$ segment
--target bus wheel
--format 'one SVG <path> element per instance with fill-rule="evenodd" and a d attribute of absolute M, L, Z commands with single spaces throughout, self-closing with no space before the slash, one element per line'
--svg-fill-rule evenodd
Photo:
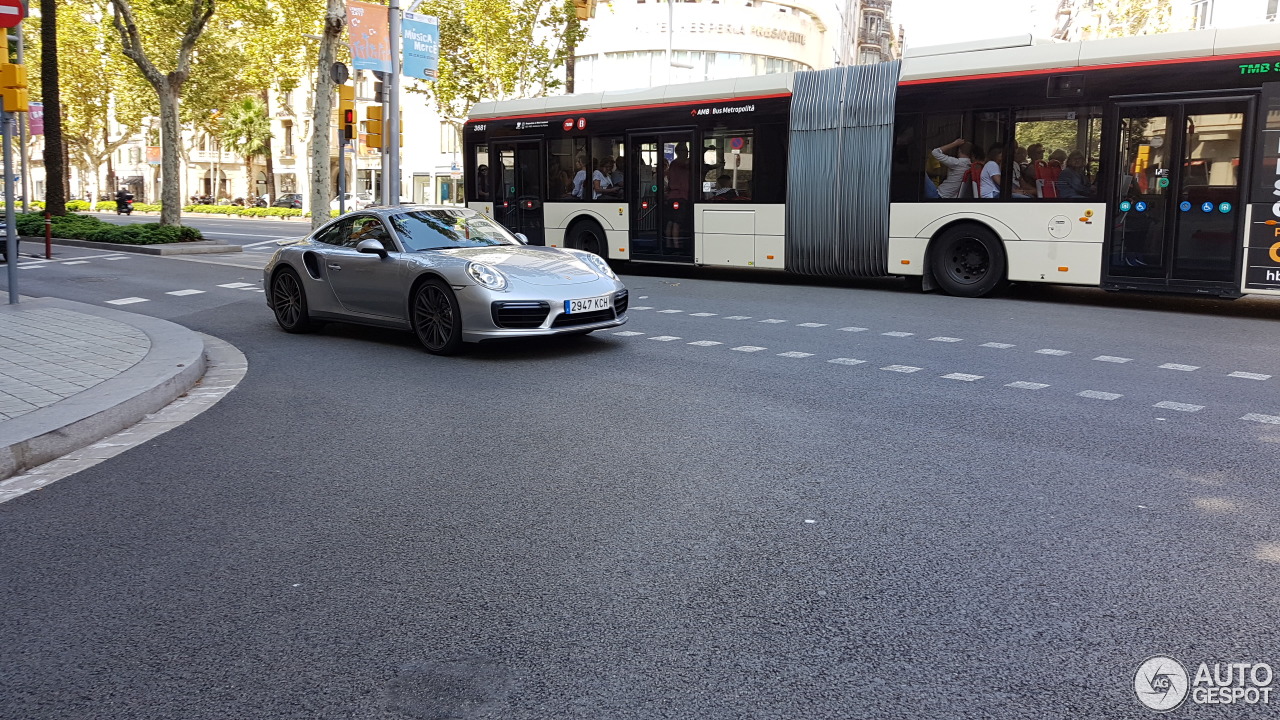
<path fill-rule="evenodd" d="M 596 222 L 585 220 L 575 224 L 569 234 L 567 246 L 574 249 L 585 250 L 606 259 L 608 258 L 607 241 L 605 233 Z"/>
<path fill-rule="evenodd" d="M 1006 272 L 1006 259 L 999 239 L 986 229 L 973 225 L 960 225 L 947 230 L 935 240 L 931 248 L 931 260 L 932 272 L 940 287 L 950 295 L 973 298 L 986 296 L 1003 285 Z"/>

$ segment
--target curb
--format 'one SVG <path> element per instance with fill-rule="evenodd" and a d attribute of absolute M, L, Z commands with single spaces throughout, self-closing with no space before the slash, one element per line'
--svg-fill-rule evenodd
<path fill-rule="evenodd" d="M 204 341 L 195 332 L 169 321 L 55 298 L 33 298 L 26 302 L 97 316 L 132 326 L 144 332 L 152 342 L 150 350 L 140 362 L 116 376 L 60 402 L 5 422 L 0 433 L 0 480 L 80 449 L 130 426 L 162 408 L 196 385 L 206 370 Z"/>
<path fill-rule="evenodd" d="M 107 243 L 65 238 L 52 238 L 51 244 L 104 250 L 155 255 L 177 255 L 244 252 L 242 246 L 230 244 L 219 241 L 202 241 L 148 245 L 134 245 L 114 243 Z M 21 241 L 43 244 L 45 238 L 25 236 L 18 239 Z"/>

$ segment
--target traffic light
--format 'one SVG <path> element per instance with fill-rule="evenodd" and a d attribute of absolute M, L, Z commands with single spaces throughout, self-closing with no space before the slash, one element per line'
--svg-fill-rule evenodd
<path fill-rule="evenodd" d="M 373 85 L 374 97 L 374 101 L 379 104 L 383 104 L 385 101 L 385 89 L 384 82 L 380 79 L 374 81 Z"/>
<path fill-rule="evenodd" d="M 339 113 L 343 140 L 350 140 L 354 137 L 355 111 L 354 103 L 355 99 L 355 93 L 353 85 L 339 85 Z"/>
<path fill-rule="evenodd" d="M 594 18 L 596 7 L 596 0 L 573 0 L 576 17 L 579 20 L 586 20 Z"/>
<path fill-rule="evenodd" d="M 383 109 L 381 105 L 373 105 L 366 108 L 366 126 L 365 130 L 366 136 L 365 145 L 371 149 L 381 149 L 383 137 Z"/>
<path fill-rule="evenodd" d="M 28 92 L 27 71 L 25 65 L 8 63 L 2 63 L 0 67 L 0 93 L 4 112 L 29 112 Z"/>

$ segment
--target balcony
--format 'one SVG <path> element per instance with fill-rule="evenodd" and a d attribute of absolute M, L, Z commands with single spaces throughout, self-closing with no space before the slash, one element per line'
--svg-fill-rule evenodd
<path fill-rule="evenodd" d="M 882 15 L 888 14 L 891 10 L 892 3 L 891 0 L 861 0 L 861 8 L 863 12 L 870 12 Z"/>

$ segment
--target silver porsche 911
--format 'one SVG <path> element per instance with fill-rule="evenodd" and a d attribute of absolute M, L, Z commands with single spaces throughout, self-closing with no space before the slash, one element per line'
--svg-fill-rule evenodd
<path fill-rule="evenodd" d="M 336 320 L 412 330 L 429 353 L 454 354 L 467 342 L 516 337 L 587 333 L 624 324 L 629 294 L 603 258 L 587 252 L 525 245 L 522 236 L 513 235 L 490 218 L 466 208 L 445 206 L 402 206 L 364 210 L 337 218 L 299 242 L 279 248 L 264 269 L 265 296 L 280 326 L 287 332 L 307 332 L 317 321 Z"/>

